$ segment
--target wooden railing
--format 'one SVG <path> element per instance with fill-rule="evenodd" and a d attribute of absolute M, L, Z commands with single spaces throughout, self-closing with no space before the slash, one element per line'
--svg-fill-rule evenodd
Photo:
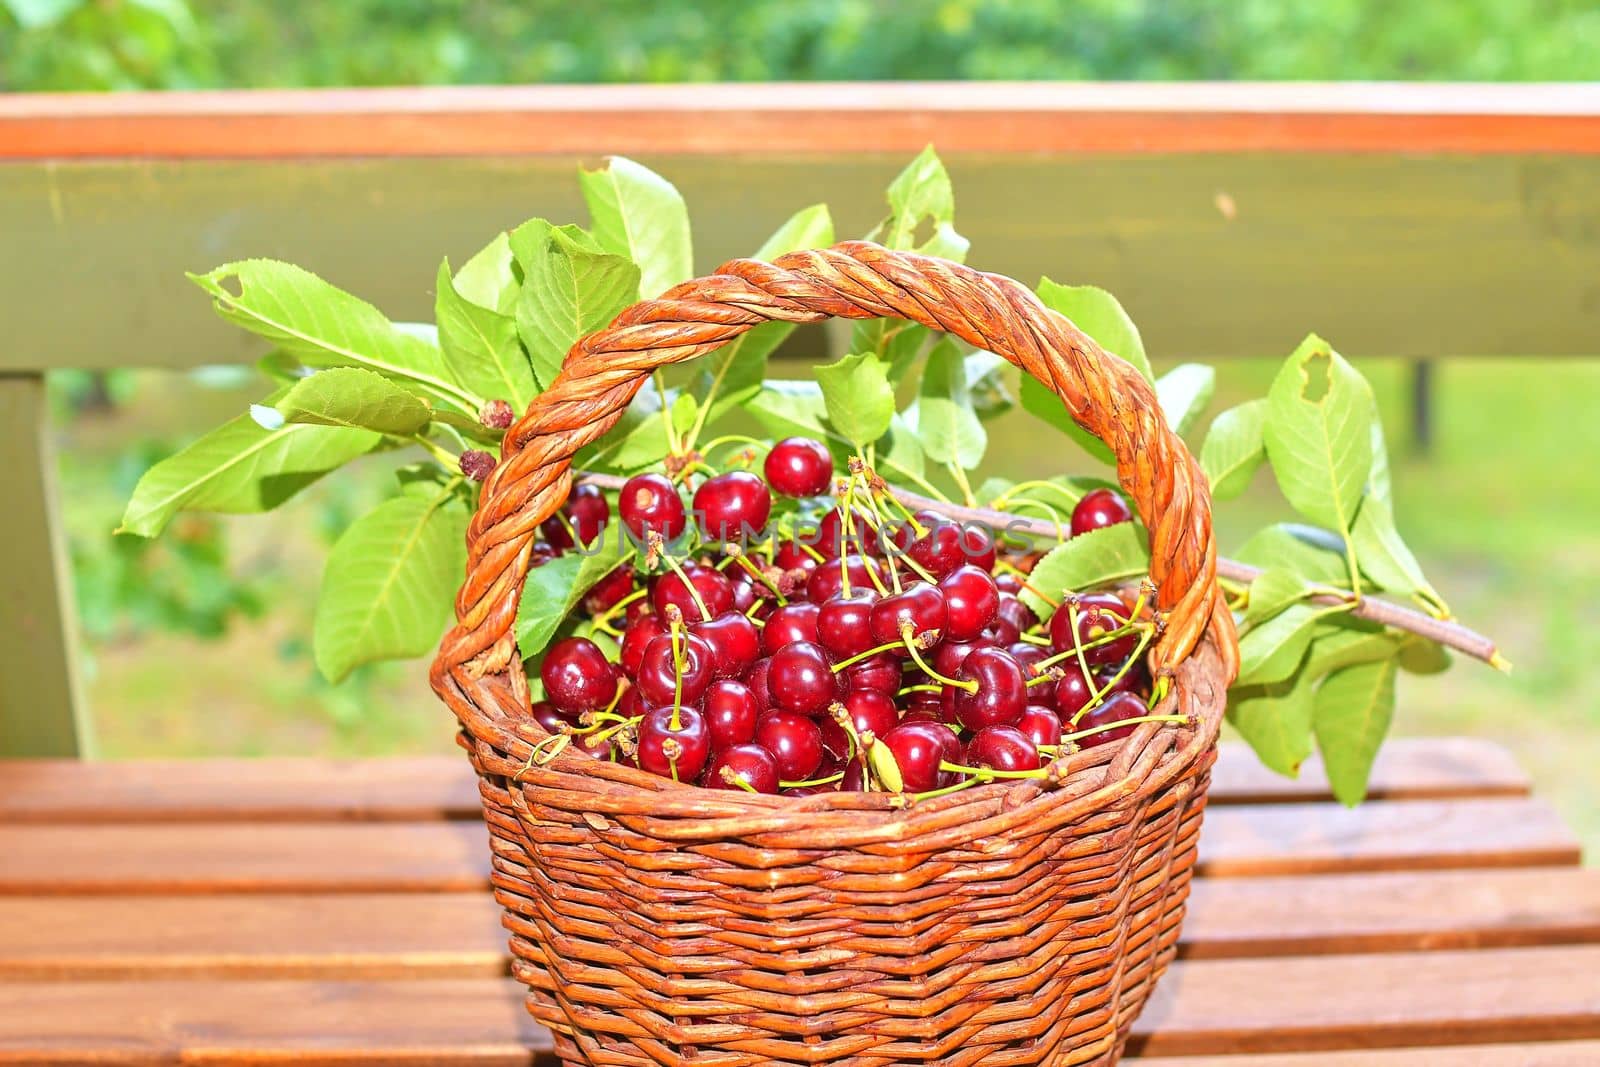
<path fill-rule="evenodd" d="M 427 318 L 438 256 L 461 260 L 495 231 L 532 215 L 581 218 L 573 166 L 609 153 L 631 154 L 671 176 L 694 213 L 701 269 L 753 248 L 777 220 L 802 204 L 827 199 L 844 234 L 866 232 L 882 213 L 881 187 L 908 155 L 933 142 L 948 161 L 960 191 L 958 224 L 979 250 L 980 265 L 1030 280 L 1041 274 L 1107 285 L 1131 307 L 1154 353 L 1197 358 L 1279 355 L 1313 327 L 1353 354 L 1413 357 L 1600 354 L 1600 88 L 1576 86 L 1354 85 L 1013 85 L 988 83 L 384 90 L 0 98 L 0 307 L 0 499 L 7 501 L 0 587 L 0 754 L 82 754 L 88 745 L 74 667 L 72 606 L 43 393 L 43 374 L 59 368 L 187 367 L 252 359 L 258 348 L 214 319 L 182 273 L 253 254 L 294 259 L 402 318 Z"/>

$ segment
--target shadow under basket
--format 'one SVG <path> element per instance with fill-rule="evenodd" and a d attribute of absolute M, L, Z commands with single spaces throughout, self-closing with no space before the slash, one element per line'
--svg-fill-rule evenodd
<path fill-rule="evenodd" d="M 1226 691 L 1238 664 L 1232 620 L 1216 591 L 1209 494 L 1196 462 L 1162 419 L 1149 383 L 1012 280 L 937 259 L 852 242 L 767 263 L 739 260 L 632 308 L 573 348 L 558 379 L 510 431 L 469 532 L 469 573 L 431 679 L 462 725 L 460 738 L 478 773 L 493 853 L 493 879 L 532 1016 L 550 1029 L 565 1065 L 1052 1065 L 1117 1063 L 1132 1023 L 1176 951 Z M 1047 779 L 997 782 L 910 804 L 885 792 L 785 797 L 696 788 L 567 749 L 545 764 L 533 759 L 543 732 L 530 718 L 527 682 L 511 629 L 535 531 L 566 499 L 572 454 L 607 431 L 654 369 L 706 353 L 764 321 L 810 322 L 833 316 L 908 318 L 1005 357 L 1055 390 L 1076 420 L 1111 445 L 1121 482 L 1149 524 L 1159 633 L 1149 666 L 1171 685 L 1158 710 L 1187 714 L 1189 724 L 1143 723 L 1125 740 L 1062 756 Z"/>

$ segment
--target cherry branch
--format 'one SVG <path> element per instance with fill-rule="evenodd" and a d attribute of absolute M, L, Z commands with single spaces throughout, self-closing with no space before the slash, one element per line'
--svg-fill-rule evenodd
<path fill-rule="evenodd" d="M 1363 595 L 1348 614 L 1394 629 L 1415 634 L 1505 671 L 1511 666 L 1499 653 L 1493 639 L 1451 620 L 1438 619 L 1423 612 L 1391 601 Z M 1009 512 L 957 504 L 890 487 L 890 494 L 913 511 L 924 508 L 946 515 L 953 520 L 981 523 L 994 530 L 1011 529 L 1045 537 L 1060 537 L 1061 527 L 1057 523 Z M 1248 585 L 1261 575 L 1262 569 L 1234 560 L 1218 558 L 1218 577 Z M 580 472 L 579 480 L 602 488 L 619 489 L 626 479 L 616 476 Z M 1311 597 L 1313 603 L 1332 605 L 1347 604 L 1348 600 L 1333 596 Z"/>

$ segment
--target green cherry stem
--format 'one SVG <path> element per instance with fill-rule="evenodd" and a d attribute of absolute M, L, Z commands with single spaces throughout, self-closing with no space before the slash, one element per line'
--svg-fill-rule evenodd
<path fill-rule="evenodd" d="M 1152 722 L 1166 723 L 1189 724 L 1191 721 L 1188 715 L 1174 714 L 1176 715 L 1150 715 L 1134 717 L 1063 735 L 1062 740 L 1063 744 L 1118 728 Z"/>
<path fill-rule="evenodd" d="M 902 642 L 896 641 L 883 644 L 859 653 L 833 664 L 831 669 L 834 673 L 838 673 L 848 668 L 882 653 L 902 648 Z"/>
<path fill-rule="evenodd" d="M 1008 771 L 989 768 L 979 768 L 966 766 L 941 760 L 940 769 L 944 771 L 965 774 L 978 777 L 980 781 L 991 779 L 1037 779 L 1044 778 L 1050 773 L 1047 766 L 1025 771 Z"/>
<path fill-rule="evenodd" d="M 970 693 L 976 693 L 979 687 L 977 680 L 963 681 L 949 678 L 941 674 L 923 658 L 917 647 L 917 641 L 912 632 L 912 624 L 907 620 L 901 627 L 902 637 L 901 645 L 908 651 L 911 658 L 928 677 L 945 686 L 962 689 Z"/>

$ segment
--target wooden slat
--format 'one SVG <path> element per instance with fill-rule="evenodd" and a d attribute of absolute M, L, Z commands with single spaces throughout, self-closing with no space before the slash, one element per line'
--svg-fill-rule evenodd
<path fill-rule="evenodd" d="M 469 977 L 505 973 L 508 960 L 498 906 L 487 893 L 438 893 L 0 898 L 0 980 L 68 980 L 207 976 L 233 978 Z M 1600 942 L 1600 872 L 1575 868 L 1257 879 L 1199 879 L 1194 887 L 1180 951 L 1185 959 L 1461 949 Z"/>
<path fill-rule="evenodd" d="M 1123 1060 L 1124 1067 L 1143 1065 L 1150 1067 L 1593 1067 L 1600 1062 L 1600 1041 L 1556 1041 L 1538 1043 L 1486 1045 L 1258 1055 L 1136 1058 Z"/>
<path fill-rule="evenodd" d="M 99 1058 L 99 1062 L 154 1063 L 179 1058 L 213 1064 L 355 1061 L 473 1065 L 527 1063 L 529 1048 L 544 1048 L 547 1038 L 523 1014 L 521 988 L 508 978 L 385 982 L 195 981 L 17 983 L 0 998 L 0 1062 L 51 1064 Z M 1600 947 L 1580 947 L 1309 958 L 1265 961 L 1194 961 L 1175 964 L 1134 1026 L 1133 1052 L 1157 1062 L 1163 1056 L 1600 1039 L 1600 986 L 1582 979 L 1600 972 Z"/>
<path fill-rule="evenodd" d="M 1600 92 L 1583 85 L 961 83 L 838 83 L 642 86 L 457 87 L 56 95 L 32 94 L 0 99 L 0 159 L 288 157 L 490 155 L 617 152 L 692 154 L 744 153 L 754 145 L 769 153 L 864 151 L 915 152 L 930 141 L 951 152 L 1171 153 L 1176 152 L 1600 152 Z"/>
<path fill-rule="evenodd" d="M 408 820 L 478 818 L 480 813 L 475 777 L 463 756 L 377 759 L 161 760 L 84 764 L 74 760 L 0 761 L 0 823 L 33 822 L 177 821 Z M 1528 794 L 1529 782 L 1508 751 L 1498 745 L 1474 738 L 1397 739 L 1384 746 L 1374 767 L 1370 795 L 1375 800 Z M 1317 801 L 1331 796 L 1318 760 L 1309 761 L 1298 779 L 1287 779 L 1267 771 L 1242 743 L 1225 743 L 1212 781 L 1211 804 Z"/>
<path fill-rule="evenodd" d="M 42 375 L 0 375 L 0 498 L 6 502 L 0 525 L 0 698 L 0 756 L 80 756 L 86 754 L 89 742 L 86 713 L 78 683 L 76 645 L 76 610 L 58 500 L 56 455 L 51 443 L 47 400 Z"/>
<path fill-rule="evenodd" d="M 466 822 L 400 823 L 275 823 L 231 824 L 203 830 L 184 824 L 40 826 L 0 826 L 0 894 L 460 890 L 482 885 L 489 865 L 484 827 Z M 1547 805 L 1537 799 L 1497 799 L 1371 803 L 1353 811 L 1321 804 L 1219 807 L 1209 812 L 1201 846 L 1201 871 L 1206 874 L 1255 876 L 1327 872 L 1530 866 L 1578 863 L 1579 845 Z"/>
<path fill-rule="evenodd" d="M 1600 156 L 1236 154 L 1152 156 L 1036 152 L 1021 154 L 947 153 L 974 264 L 1033 283 L 1040 275 L 1101 285 L 1119 294 L 1157 359 L 1280 358 L 1312 327 L 1353 356 L 1595 355 L 1600 349 L 1600 305 L 1591 299 L 1587 280 L 1600 275 L 1600 246 L 1585 239 L 1600 223 Z M 217 318 L 184 273 L 253 255 L 291 260 L 374 303 L 395 319 L 432 319 L 432 283 L 441 254 L 461 262 L 499 231 L 534 214 L 567 222 L 587 217 L 576 183 L 577 165 L 623 146 L 600 142 L 582 154 L 509 158 L 79 162 L 0 166 L 0 232 L 32 254 L 0 262 L 9 344 L 0 348 L 0 370 L 150 366 L 181 368 L 256 359 L 266 346 Z M 793 210 L 825 199 L 842 237 L 866 234 L 885 212 L 882 191 L 910 153 L 882 147 L 822 155 L 638 156 L 680 187 L 696 220 L 696 266 L 701 272 L 754 249 Z M 118 284 L 96 288 L 95 315 L 63 315 L 87 286 L 107 277 Z M 1042 206 L 1019 216 L 1018 203 Z"/>

